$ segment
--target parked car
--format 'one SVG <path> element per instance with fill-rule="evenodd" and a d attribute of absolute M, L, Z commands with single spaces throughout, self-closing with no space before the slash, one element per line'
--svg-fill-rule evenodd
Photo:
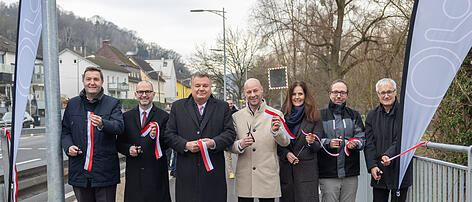
<path fill-rule="evenodd" d="M 0 127 L 11 127 L 12 117 L 12 113 L 10 112 L 6 112 L 0 120 Z M 24 117 L 23 124 L 23 128 L 33 128 L 35 127 L 34 120 L 29 114 L 30 113 L 25 112 Z"/>

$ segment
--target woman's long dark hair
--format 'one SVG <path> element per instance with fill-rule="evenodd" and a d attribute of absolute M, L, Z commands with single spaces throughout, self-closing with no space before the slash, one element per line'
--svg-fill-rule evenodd
<path fill-rule="evenodd" d="M 304 102 L 305 110 L 305 119 L 310 122 L 315 122 L 320 120 L 320 114 L 317 107 L 314 99 L 307 87 L 305 82 L 301 81 L 294 81 L 289 88 L 282 108 L 284 115 L 290 114 L 293 107 L 293 104 L 291 98 L 294 91 L 295 87 L 299 86 L 303 89 L 305 96 Z"/>

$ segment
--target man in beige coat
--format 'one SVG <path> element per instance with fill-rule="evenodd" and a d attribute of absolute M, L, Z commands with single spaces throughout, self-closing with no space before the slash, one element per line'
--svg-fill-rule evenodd
<path fill-rule="evenodd" d="M 238 198 L 238 202 L 251 202 L 258 197 L 260 202 L 273 202 L 275 198 L 281 196 L 279 173 L 279 167 L 277 153 L 277 145 L 286 146 L 290 143 L 289 139 L 280 128 L 282 124 L 281 120 L 276 117 L 268 116 L 263 112 L 267 109 L 278 114 L 279 116 L 283 117 L 281 112 L 267 105 L 262 99 L 263 89 L 258 79 L 251 78 L 247 80 L 244 86 L 244 93 L 247 99 L 248 106 L 233 114 L 234 127 L 237 135 L 236 140 L 230 150 L 239 155 L 236 170 L 236 191 Z"/>

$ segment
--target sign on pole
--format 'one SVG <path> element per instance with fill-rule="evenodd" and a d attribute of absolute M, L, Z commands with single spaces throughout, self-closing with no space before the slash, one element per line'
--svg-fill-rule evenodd
<path fill-rule="evenodd" d="M 268 71 L 268 78 L 269 88 L 270 90 L 283 89 L 288 88 L 288 82 L 287 71 L 287 67 L 275 67 L 273 68 L 269 68 Z"/>

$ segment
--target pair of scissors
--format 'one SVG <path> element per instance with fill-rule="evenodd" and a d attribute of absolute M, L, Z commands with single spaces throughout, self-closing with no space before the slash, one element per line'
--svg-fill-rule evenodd
<path fill-rule="evenodd" d="M 255 139 L 251 131 L 251 125 L 248 123 L 247 122 L 248 132 L 247 134 L 251 136 L 253 140 L 254 143 L 255 141 Z"/>

